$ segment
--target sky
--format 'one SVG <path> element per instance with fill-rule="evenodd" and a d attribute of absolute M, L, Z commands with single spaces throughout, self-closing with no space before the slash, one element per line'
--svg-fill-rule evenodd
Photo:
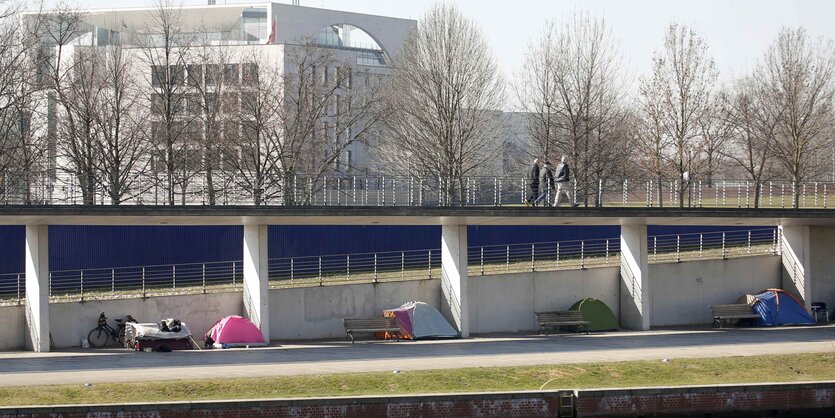
<path fill-rule="evenodd" d="M 492 51 L 505 77 L 510 81 L 522 65 L 523 55 L 528 44 L 539 36 L 548 20 L 559 22 L 561 18 L 576 10 L 586 10 L 604 17 L 618 42 L 625 61 L 634 75 L 639 77 L 649 72 L 653 50 L 660 47 L 665 27 L 674 22 L 691 26 L 706 40 L 720 72 L 720 80 L 726 82 L 745 74 L 752 69 L 783 27 L 804 27 L 813 38 L 824 37 L 835 39 L 835 26 L 830 22 L 835 13 L 835 0 L 536 0 L 495 1 L 491 0 L 445 0 L 458 6 L 462 12 L 478 23 L 492 46 Z M 300 0 L 301 5 L 404 18 L 419 19 L 421 15 L 435 4 L 436 0 Z M 156 0 L 72 0 L 83 8 L 140 7 L 153 5 Z M 183 5 L 206 4 L 205 0 L 182 0 Z M 217 4 L 252 3 L 238 0 L 217 0 Z M 48 0 L 50 6 L 58 0 Z M 277 0 L 283 4 L 291 0 Z"/>

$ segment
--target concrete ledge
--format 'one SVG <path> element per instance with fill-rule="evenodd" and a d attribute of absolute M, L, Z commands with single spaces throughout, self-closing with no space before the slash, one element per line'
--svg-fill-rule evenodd
<path fill-rule="evenodd" d="M 674 208 L 622 207 L 587 208 L 540 208 L 477 206 L 458 207 L 308 206 L 158 206 L 133 205 L 117 206 L 93 205 L 65 205 L 33 206 L 11 205 L 0 207 L 0 224 L 17 225 L 30 224 L 127 225 L 157 225 L 162 224 L 195 225 L 288 224 L 366 224 L 411 225 L 562 225 L 570 224 L 591 225 L 651 224 L 702 225 L 707 222 L 713 225 L 835 225 L 835 209 Z"/>

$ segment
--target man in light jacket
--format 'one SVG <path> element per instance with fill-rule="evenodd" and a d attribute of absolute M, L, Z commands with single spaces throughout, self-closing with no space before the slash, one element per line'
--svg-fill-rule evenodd
<path fill-rule="evenodd" d="M 570 168 L 567 162 L 567 156 L 563 155 L 561 161 L 556 170 L 556 177 L 554 180 L 556 184 L 556 191 L 554 194 L 554 206 L 559 206 L 562 194 L 565 193 L 567 199 L 573 206 L 577 205 L 573 203 L 568 191 L 571 173 L 570 172 Z"/>

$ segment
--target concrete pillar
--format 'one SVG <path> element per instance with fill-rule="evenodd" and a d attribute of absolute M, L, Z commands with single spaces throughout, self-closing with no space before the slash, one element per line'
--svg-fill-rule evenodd
<path fill-rule="evenodd" d="M 25 310 L 28 335 L 25 345 L 37 352 L 48 352 L 50 348 L 49 295 L 48 231 L 48 225 L 26 225 L 25 254 Z"/>
<path fill-rule="evenodd" d="M 457 330 L 462 338 L 469 337 L 468 286 L 467 233 L 467 225 L 442 225 L 442 252 L 441 256 L 442 276 L 441 280 L 443 300 L 441 308 L 442 312 Z"/>
<path fill-rule="evenodd" d="M 268 225 L 244 225 L 243 262 L 243 283 L 244 313 L 261 331 L 268 342 L 270 338 L 269 313 L 268 258 Z"/>
<path fill-rule="evenodd" d="M 621 265 L 620 318 L 621 326 L 628 329 L 649 330 L 651 322 L 651 293 L 648 269 L 647 225 L 621 225 Z"/>
<path fill-rule="evenodd" d="M 782 287 L 802 299 L 807 310 L 811 308 L 812 298 L 812 281 L 811 254 L 813 249 L 810 243 L 810 226 L 780 226 L 779 234 L 781 238 L 781 255 L 784 272 L 782 282 Z M 827 251 L 821 248 L 822 251 Z"/>

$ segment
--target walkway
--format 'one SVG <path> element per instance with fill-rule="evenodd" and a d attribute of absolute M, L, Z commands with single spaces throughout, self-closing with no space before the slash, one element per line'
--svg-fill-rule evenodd
<path fill-rule="evenodd" d="M 796 353 L 801 352 L 835 352 L 835 325 L 811 327 L 709 329 L 656 330 L 643 332 L 617 332 L 586 335 L 566 334 L 555 336 L 491 336 L 460 340 L 404 342 L 363 340 L 353 345 L 339 341 L 290 343 L 268 348 L 156 353 L 131 352 L 119 349 L 95 350 L 89 349 L 46 353 L 18 352 L 0 353 L 0 386 L 150 381 L 161 380 L 318 374 L 476 367 L 511 366 L 595 362 Z"/>

